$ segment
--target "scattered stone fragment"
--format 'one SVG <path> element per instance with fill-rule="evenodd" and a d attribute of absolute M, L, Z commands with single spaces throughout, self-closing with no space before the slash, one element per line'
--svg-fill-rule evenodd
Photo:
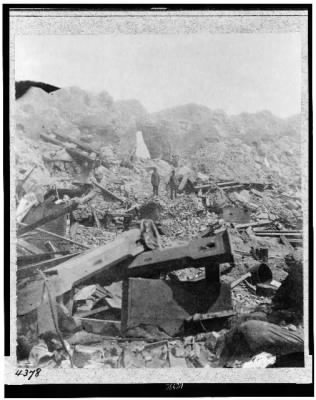
<path fill-rule="evenodd" d="M 274 364 L 276 360 L 276 356 L 273 355 L 268 353 L 263 352 L 255 356 L 250 360 L 242 364 L 241 368 L 266 368 Z"/>

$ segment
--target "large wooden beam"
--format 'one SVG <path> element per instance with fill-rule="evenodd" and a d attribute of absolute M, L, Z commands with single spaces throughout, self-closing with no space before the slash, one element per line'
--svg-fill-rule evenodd
<path fill-rule="evenodd" d="M 66 147 L 66 145 L 67 144 L 63 143 L 55 138 L 50 136 L 43 133 L 41 133 L 40 136 L 42 139 L 53 144 L 57 145 L 61 147 Z"/>
<path fill-rule="evenodd" d="M 56 137 L 57 136 L 65 140 L 74 143 L 72 144 L 76 144 L 77 147 L 89 153 L 94 153 L 100 158 L 101 153 L 100 152 L 100 151 L 77 139 L 70 137 L 68 137 L 59 133 L 56 133 Z M 106 162 L 102 160 L 100 160 L 102 165 L 107 168 L 108 166 Z M 93 160 L 90 157 L 89 155 L 89 160 Z M 87 157 L 86 154 L 85 157 Z"/>
<path fill-rule="evenodd" d="M 57 297 L 69 291 L 75 286 L 95 277 L 102 277 L 103 281 L 110 283 L 124 279 L 127 273 L 126 266 L 131 260 L 144 251 L 144 246 L 140 244 L 141 232 L 139 229 L 133 229 L 122 234 L 114 241 L 102 246 L 86 251 L 55 267 L 45 270 L 45 275 L 54 289 L 55 295 Z M 23 315 L 35 309 L 41 304 L 43 280 L 35 280 L 18 290 L 17 303 L 17 311 L 18 315 Z"/>
<path fill-rule="evenodd" d="M 255 233 L 263 233 L 265 234 L 276 233 L 280 235 L 297 234 L 301 234 L 302 236 L 302 231 L 300 230 L 263 230 L 256 228 L 253 229 Z"/>
<path fill-rule="evenodd" d="M 190 267 L 205 267 L 212 270 L 217 268 L 219 263 L 230 263 L 234 261 L 233 252 L 228 231 L 223 232 L 211 237 L 201 238 L 192 240 L 188 244 L 180 246 L 154 250 L 145 252 L 134 259 L 128 267 L 128 277 L 146 277 L 150 278 L 161 273 L 167 273 L 173 271 Z"/>
<path fill-rule="evenodd" d="M 17 245 L 17 247 L 21 247 L 23 249 L 27 251 L 31 254 L 35 255 L 36 254 L 42 254 L 44 253 L 43 250 L 40 249 L 32 244 L 21 238 L 18 238 Z"/>
<path fill-rule="evenodd" d="M 17 234 L 20 236 L 37 228 L 43 225 L 68 213 L 69 213 L 77 208 L 79 204 L 76 200 L 72 199 L 70 203 L 67 205 L 65 205 L 58 210 L 38 220 L 33 223 L 26 226 L 24 226 L 18 230 Z M 91 199 L 90 193 L 88 193 L 88 194 L 80 199 L 80 204 L 83 204 L 87 202 Z"/>
<path fill-rule="evenodd" d="M 73 240 L 63 236 L 57 234 L 40 228 L 35 228 L 34 230 L 51 236 L 65 241 L 73 244 L 86 249 L 89 249 L 90 247 L 86 245 Z M 28 226 L 28 225 L 23 223 L 19 223 L 19 224 L 24 226 Z"/>
<path fill-rule="evenodd" d="M 54 144 L 66 149 L 66 150 L 70 155 L 71 156 L 75 158 L 79 158 L 92 163 L 95 160 L 89 156 L 90 155 L 85 154 L 79 150 L 74 148 L 67 143 L 61 141 L 57 139 L 47 135 L 41 132 L 40 137 L 44 140 Z M 68 142 L 70 141 L 69 139 Z"/>
<path fill-rule="evenodd" d="M 18 256 L 17 259 L 17 265 L 18 267 L 22 267 L 28 265 L 37 263 L 51 259 L 57 255 L 65 255 L 69 253 L 69 252 L 59 250 L 61 251 L 57 251 L 44 253 Z"/>
<path fill-rule="evenodd" d="M 78 159 L 79 158 L 81 160 L 87 161 L 91 163 L 93 163 L 95 160 L 88 155 L 77 149 L 72 148 L 68 147 L 67 146 L 66 150 L 74 159 Z"/>
<path fill-rule="evenodd" d="M 93 153 L 99 154 L 99 151 L 86 144 L 79 140 L 59 133 L 56 133 L 56 136 L 61 138 L 66 141 L 71 142 L 75 144 L 80 148 L 90 153 L 95 152 Z"/>
<path fill-rule="evenodd" d="M 125 200 L 117 196 L 116 195 L 105 188 L 97 182 L 94 180 L 93 179 L 93 183 L 97 188 L 101 189 L 104 194 L 109 197 L 115 201 L 117 201 L 123 203 L 125 202 Z"/>
<path fill-rule="evenodd" d="M 264 226 L 268 225 L 273 224 L 273 221 L 268 220 L 264 220 L 266 221 L 257 222 L 242 224 L 236 224 L 235 227 L 237 230 L 242 229 L 247 229 L 249 227 L 253 227 L 251 228 Z"/>
<path fill-rule="evenodd" d="M 20 236 L 37 228 L 43 225 L 64 215 L 74 210 L 78 207 L 78 203 L 73 201 L 70 204 L 62 207 L 58 210 L 38 220 L 31 224 L 22 227 L 18 229 L 17 235 Z"/>
<path fill-rule="evenodd" d="M 44 260 L 35 264 L 24 266 L 17 269 L 17 279 L 22 279 L 28 277 L 33 274 L 37 272 L 39 270 L 44 270 L 58 265 L 59 264 L 63 263 L 72 258 L 80 254 L 78 251 L 77 253 L 67 254 L 57 258 L 53 258 L 48 260 Z"/>
<path fill-rule="evenodd" d="M 302 233 L 292 233 L 276 232 L 278 231 L 271 233 L 273 232 L 268 232 L 260 231 L 262 232 L 255 231 L 257 232 L 254 232 L 256 236 L 261 237 L 279 237 L 283 235 L 288 238 L 290 237 L 297 238 L 302 237 Z"/>

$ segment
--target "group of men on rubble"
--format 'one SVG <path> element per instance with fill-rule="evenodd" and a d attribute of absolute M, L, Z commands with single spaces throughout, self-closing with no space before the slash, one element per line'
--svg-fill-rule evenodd
<path fill-rule="evenodd" d="M 79 204 L 78 211 L 74 211 L 74 216 L 77 212 L 80 215 L 82 208 L 85 208 L 87 215 L 97 215 L 101 218 L 105 217 L 104 211 L 109 209 L 106 207 L 101 210 L 99 206 L 104 200 L 103 194 L 101 187 L 106 187 L 107 183 L 105 180 L 106 170 L 103 166 L 96 162 L 93 166 L 87 166 L 88 171 L 82 178 L 86 181 L 93 183 L 95 183 L 94 188 L 83 198 L 78 198 L 76 199 Z M 170 175 L 167 185 L 170 191 L 170 198 L 173 199 L 177 197 L 177 193 L 178 183 L 174 168 Z M 156 167 L 153 170 L 151 177 L 151 183 L 153 188 L 153 192 L 154 196 L 158 196 L 159 192 L 159 187 L 161 182 L 161 178 Z M 126 205 L 131 204 L 127 199 Z"/>
<path fill-rule="evenodd" d="M 169 187 L 170 193 L 170 198 L 173 199 L 177 197 L 177 193 L 178 183 L 175 173 L 175 170 L 173 169 L 169 178 L 167 185 Z M 155 167 L 151 176 L 151 182 L 153 189 L 153 196 L 157 195 L 158 196 L 159 187 L 160 183 L 160 176 L 158 172 L 156 167 Z"/>
<path fill-rule="evenodd" d="M 101 164 L 97 159 L 93 166 L 86 166 L 88 171 L 89 172 L 85 175 L 89 175 L 90 180 L 96 180 L 96 182 L 100 184 L 104 178 L 104 169 Z M 172 169 L 167 185 L 170 191 L 170 198 L 173 199 L 177 197 L 177 190 L 179 182 L 178 181 L 175 173 L 175 169 Z M 154 167 L 151 177 L 151 182 L 153 189 L 153 195 L 158 197 L 159 193 L 159 188 L 161 180 L 160 176 L 156 167 Z M 95 196 L 97 191 L 90 194 L 92 199 Z"/>

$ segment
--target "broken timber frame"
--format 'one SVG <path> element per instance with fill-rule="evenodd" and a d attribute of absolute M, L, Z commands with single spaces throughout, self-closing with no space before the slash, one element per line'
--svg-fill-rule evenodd
<path fill-rule="evenodd" d="M 140 243 L 141 237 L 141 233 L 139 229 L 133 229 L 122 234 L 114 241 L 102 246 L 86 251 L 79 255 L 55 267 L 46 270 L 45 274 L 53 287 L 56 297 L 60 296 L 68 292 L 75 286 L 96 276 L 103 276 L 109 283 L 121 280 L 125 278 L 126 265 L 139 254 L 144 251 L 144 246 Z M 18 291 L 17 302 L 17 311 L 18 315 L 24 315 L 37 308 L 41 304 L 42 288 L 42 280 L 34 280 L 25 287 Z"/>
<path fill-rule="evenodd" d="M 64 215 L 69 213 L 74 210 L 78 207 L 78 203 L 73 201 L 70 204 L 62 207 L 58 210 L 38 220 L 31 224 L 22 227 L 18 229 L 17 234 L 19 236 L 26 233 L 31 231 L 47 223 Z"/>
<path fill-rule="evenodd" d="M 66 141 L 71 142 L 77 145 L 77 146 L 85 151 L 98 154 L 98 151 L 87 144 L 84 143 L 79 140 L 76 139 L 65 135 L 59 134 L 61 133 L 56 133 L 56 136 Z"/>
<path fill-rule="evenodd" d="M 46 141 L 54 144 L 66 149 L 66 150 L 70 155 L 71 156 L 75 158 L 81 158 L 91 163 L 93 163 L 95 160 L 91 157 L 89 155 L 85 154 L 77 149 L 74 148 L 70 145 L 66 143 L 59 141 L 59 140 L 45 134 L 41 133 L 40 136 L 42 139 Z"/>
<path fill-rule="evenodd" d="M 190 267 L 205 267 L 207 279 L 219 285 L 219 263 L 228 262 L 233 262 L 233 254 L 230 243 L 229 235 L 227 231 L 213 237 L 193 240 L 186 246 L 181 246 L 167 249 L 148 251 L 144 252 L 144 247 L 140 242 L 142 232 L 138 229 L 132 229 L 119 236 L 116 240 L 105 245 L 85 252 L 55 267 L 46 270 L 45 274 L 55 289 L 55 297 L 60 296 L 68 292 L 77 285 L 87 281 L 91 278 L 99 276 L 109 284 L 116 281 L 125 280 L 131 277 L 151 277 L 160 273 Z M 41 281 L 34 280 L 25 288 L 18 291 L 18 315 L 23 315 L 38 307 L 41 300 Z"/>
<path fill-rule="evenodd" d="M 68 137 L 59 133 L 56 133 L 56 136 L 62 139 L 72 143 L 76 145 L 79 148 L 89 153 L 95 153 L 99 158 L 100 156 L 100 151 L 77 139 L 70 137 Z M 90 156 L 84 155 L 89 161 L 95 161 Z M 107 167 L 107 164 L 103 161 L 101 159 L 101 164 L 105 167 Z M 69 154 L 71 155 L 70 151 Z M 76 153 L 79 154 L 81 153 Z"/>
<path fill-rule="evenodd" d="M 38 220 L 33 223 L 23 227 L 19 229 L 17 233 L 19 236 L 26 233 L 31 231 L 47 223 L 48 222 L 58 218 L 75 210 L 79 205 L 79 204 L 83 204 L 88 201 L 89 201 L 91 197 L 89 192 L 87 195 L 80 199 L 80 203 L 76 201 L 73 199 L 67 204 L 62 207 L 58 210 Z"/>
<path fill-rule="evenodd" d="M 217 264 L 228 262 L 233 262 L 234 260 L 228 230 L 213 237 L 202 238 L 193 240 L 186 245 L 150 251 L 145 252 L 134 259 L 128 267 L 128 277 L 150 277 L 158 273 L 164 273 L 190 267 L 200 267 L 205 266 L 206 269 L 213 269 Z"/>

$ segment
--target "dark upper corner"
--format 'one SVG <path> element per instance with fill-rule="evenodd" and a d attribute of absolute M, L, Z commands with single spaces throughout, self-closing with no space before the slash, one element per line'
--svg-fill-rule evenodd
<path fill-rule="evenodd" d="M 49 93 L 60 89 L 61 88 L 46 83 L 27 80 L 25 81 L 17 81 L 15 84 L 15 95 L 16 99 L 18 99 L 24 95 L 31 87 L 37 87 Z"/>

